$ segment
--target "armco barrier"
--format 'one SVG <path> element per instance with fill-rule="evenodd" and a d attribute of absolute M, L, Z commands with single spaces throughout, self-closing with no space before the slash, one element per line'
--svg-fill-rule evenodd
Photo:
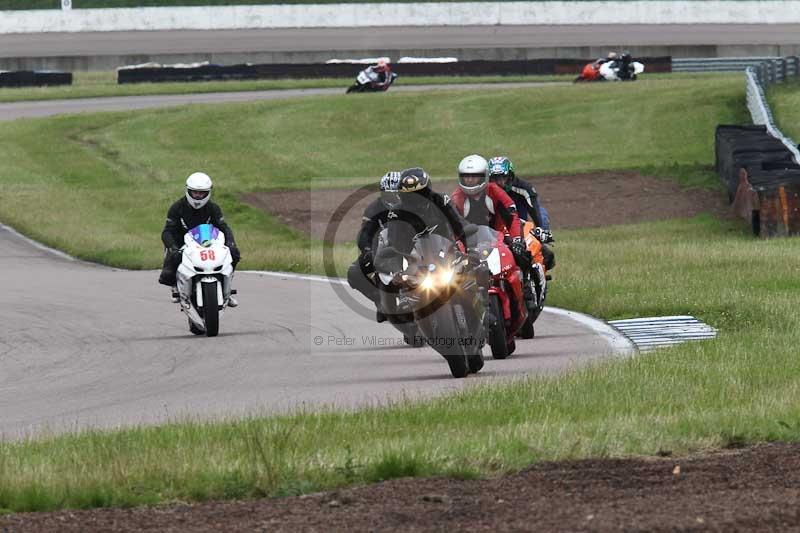
<path fill-rule="evenodd" d="M 12 71 L 10 72 L 0 72 L 0 87 L 28 87 L 45 86 L 68 85 L 72 84 L 72 73 L 41 71 Z"/>
<path fill-rule="evenodd" d="M 234 79 L 324 78 L 329 77 L 355 77 L 364 65 L 345 63 L 330 64 L 316 63 L 312 64 L 268 64 L 221 66 L 217 65 L 207 65 L 190 68 L 157 67 L 125 68 L 118 70 L 118 83 L 219 80 Z M 533 75 L 578 74 L 589 59 L 533 59 L 531 60 L 497 61 L 479 60 L 444 63 L 399 63 L 393 65 L 393 70 L 401 77 L 428 76 L 507 75 Z M 670 56 L 658 57 L 640 58 L 646 64 L 648 72 L 671 72 L 672 61 Z"/>

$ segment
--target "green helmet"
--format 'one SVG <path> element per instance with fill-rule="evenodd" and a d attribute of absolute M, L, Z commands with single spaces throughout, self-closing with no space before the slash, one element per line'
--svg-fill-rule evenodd
<path fill-rule="evenodd" d="M 510 191 L 512 186 L 511 180 L 515 177 L 513 162 L 508 158 L 504 156 L 497 156 L 489 159 L 489 177 L 492 182 L 496 182 L 498 179 L 503 178 L 505 179 L 503 186 L 506 191 Z"/>

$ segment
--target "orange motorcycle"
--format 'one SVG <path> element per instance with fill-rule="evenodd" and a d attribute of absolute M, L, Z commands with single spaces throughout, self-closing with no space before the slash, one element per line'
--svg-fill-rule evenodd
<path fill-rule="evenodd" d="M 534 337 L 535 333 L 533 324 L 540 314 L 544 306 L 547 292 L 547 280 L 549 279 L 544 264 L 544 260 L 542 252 L 542 244 L 536 235 L 534 222 L 530 221 L 526 221 L 523 226 L 523 233 L 528 251 L 530 252 L 532 258 L 531 275 L 531 291 L 535 300 L 528 305 L 528 316 L 525 322 L 519 330 L 519 335 L 523 338 L 528 339 Z"/>

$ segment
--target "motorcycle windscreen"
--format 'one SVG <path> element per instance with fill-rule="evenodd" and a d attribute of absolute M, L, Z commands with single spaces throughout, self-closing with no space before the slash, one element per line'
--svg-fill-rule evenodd
<path fill-rule="evenodd" d="M 193 240 L 202 246 L 207 247 L 216 239 L 219 234 L 219 229 L 210 224 L 201 224 L 189 230 Z"/>
<path fill-rule="evenodd" d="M 499 232 L 498 232 L 489 226 L 485 225 L 479 225 L 478 230 L 474 233 L 468 236 L 467 237 L 467 246 L 471 249 L 477 249 L 482 246 L 491 248 L 495 246 L 500 237 Z"/>

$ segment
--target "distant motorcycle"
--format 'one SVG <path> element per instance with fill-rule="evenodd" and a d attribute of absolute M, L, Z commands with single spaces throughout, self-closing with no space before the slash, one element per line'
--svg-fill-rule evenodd
<path fill-rule="evenodd" d="M 355 83 L 346 90 L 346 94 L 354 92 L 380 92 L 387 91 L 397 78 L 397 74 L 393 72 L 389 72 L 384 75 L 389 77 L 382 79 L 381 73 L 375 72 L 371 66 L 359 72 L 357 76 Z"/>
<path fill-rule="evenodd" d="M 189 230 L 184 237 L 185 242 L 182 251 L 182 261 L 177 271 L 177 287 L 182 311 L 187 314 L 190 330 L 193 334 L 211 337 L 218 335 L 220 314 L 228 304 L 231 294 L 231 279 L 233 272 L 232 260 L 229 249 L 225 244 L 225 235 L 215 225 L 203 224 Z"/>
<path fill-rule="evenodd" d="M 644 72 L 645 68 L 643 64 L 639 62 L 632 62 L 627 64 L 627 69 L 621 61 L 608 61 L 601 64 L 594 62 L 586 64 L 582 70 L 581 74 L 573 81 L 576 83 L 582 82 L 605 81 L 632 81 L 637 79 L 638 74 Z"/>
<path fill-rule="evenodd" d="M 607 81 L 633 81 L 637 79 L 637 75 L 644 72 L 644 65 L 639 62 L 633 62 L 625 64 L 619 61 L 611 61 L 600 65 L 600 76 Z"/>

